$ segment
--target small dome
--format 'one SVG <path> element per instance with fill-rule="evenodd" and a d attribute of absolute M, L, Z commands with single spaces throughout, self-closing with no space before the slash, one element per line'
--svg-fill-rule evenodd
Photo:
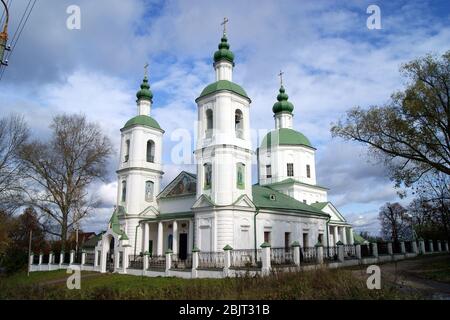
<path fill-rule="evenodd" d="M 219 50 L 214 53 L 214 62 L 217 62 L 221 60 L 226 60 L 234 64 L 234 56 L 233 52 L 229 50 L 230 46 L 228 42 L 225 33 L 221 39 L 221 43 L 217 46 Z"/>
<path fill-rule="evenodd" d="M 148 84 L 148 80 L 147 76 L 145 76 L 142 83 L 140 87 L 141 88 L 136 94 L 137 99 L 140 100 L 147 100 L 151 102 L 152 102 L 153 94 L 151 90 L 150 89 L 150 85 Z"/>
<path fill-rule="evenodd" d="M 288 101 L 288 96 L 285 92 L 285 90 L 283 86 L 281 86 L 279 90 L 279 93 L 277 97 L 278 102 L 274 104 L 272 109 L 274 113 L 285 112 L 293 113 L 292 112 L 294 108 L 294 107 L 292 103 Z"/>
<path fill-rule="evenodd" d="M 229 91 L 230 91 L 248 99 L 249 99 L 244 89 L 240 86 L 239 85 L 227 80 L 220 80 L 208 85 L 208 86 L 203 89 L 200 95 L 197 99 L 198 99 L 216 92 L 224 90 Z"/>
<path fill-rule="evenodd" d="M 269 149 L 273 146 L 281 145 L 285 145 L 304 146 L 308 147 L 313 148 L 309 140 L 306 136 L 299 132 L 289 128 L 282 128 L 271 131 L 263 138 L 261 145 L 261 149 Z"/>

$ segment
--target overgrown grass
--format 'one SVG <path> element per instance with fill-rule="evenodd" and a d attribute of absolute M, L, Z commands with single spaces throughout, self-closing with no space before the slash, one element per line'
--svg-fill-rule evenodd
<path fill-rule="evenodd" d="M 0 299 L 166 299 L 170 300 L 185 299 L 204 299 L 208 300 L 231 299 L 248 299 L 252 300 L 269 299 L 401 299 L 418 297 L 405 294 L 390 286 L 385 286 L 380 290 L 368 290 L 364 281 L 355 277 L 349 270 L 341 270 L 319 269 L 314 271 L 291 273 L 273 273 L 267 277 L 241 277 L 222 279 L 204 279 L 152 278 L 113 274 L 98 274 L 82 279 L 80 290 L 68 290 L 65 285 L 66 274 L 62 271 L 48 272 L 36 272 L 27 280 L 22 280 L 24 274 L 2 279 L 0 286 Z M 60 283 L 47 284 L 51 281 L 62 279 Z"/>
<path fill-rule="evenodd" d="M 443 259 L 430 261 L 426 264 L 424 264 L 420 273 L 421 277 L 441 282 L 450 283 L 450 256 L 447 256 Z"/>

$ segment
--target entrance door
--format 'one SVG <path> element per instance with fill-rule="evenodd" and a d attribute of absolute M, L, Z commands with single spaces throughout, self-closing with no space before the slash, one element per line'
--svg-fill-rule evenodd
<path fill-rule="evenodd" d="M 187 233 L 180 233 L 179 236 L 179 249 L 178 256 L 179 254 L 179 259 L 184 260 L 187 258 L 187 252 L 188 240 Z"/>

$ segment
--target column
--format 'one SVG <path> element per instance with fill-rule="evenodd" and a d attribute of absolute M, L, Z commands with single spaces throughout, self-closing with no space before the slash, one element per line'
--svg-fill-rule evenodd
<path fill-rule="evenodd" d="M 338 259 L 340 262 L 344 262 L 344 246 L 342 245 L 338 245 Z"/>
<path fill-rule="evenodd" d="M 48 263 L 49 265 L 53 263 L 53 252 L 50 252 L 49 255 L 49 262 Z"/>
<path fill-rule="evenodd" d="M 444 244 L 445 251 L 449 252 L 447 251 L 449 251 L 448 241 L 445 241 Z"/>
<path fill-rule="evenodd" d="M 178 254 L 178 224 L 176 220 L 174 221 L 173 222 L 173 233 L 172 244 L 172 248 L 173 254 Z"/>
<path fill-rule="evenodd" d="M 423 254 L 425 254 L 425 244 L 423 239 L 420 239 L 419 242 L 420 253 Z"/>
<path fill-rule="evenodd" d="M 370 245 L 372 245 L 372 252 L 374 257 L 378 257 L 378 246 L 377 242 L 374 242 Z"/>
<path fill-rule="evenodd" d="M 332 227 L 334 228 L 334 244 L 333 242 L 332 246 L 335 246 L 337 243 L 339 239 L 338 238 L 338 227 L 336 226 Z"/>
<path fill-rule="evenodd" d="M 434 252 L 433 241 L 431 240 L 429 240 L 429 244 L 430 252 L 433 253 Z"/>
<path fill-rule="evenodd" d="M 229 275 L 229 270 L 231 266 L 231 253 L 232 247 L 229 245 L 227 245 L 223 248 L 224 252 L 224 267 L 223 272 L 225 277 L 228 277 Z"/>
<path fill-rule="evenodd" d="M 148 223 L 144 223 L 143 227 L 144 243 L 142 251 L 144 253 L 148 253 L 149 251 L 149 225 Z"/>
<path fill-rule="evenodd" d="M 81 265 L 84 265 L 85 263 L 86 257 L 86 253 L 83 249 L 81 256 Z"/>
<path fill-rule="evenodd" d="M 162 256 L 163 254 L 163 224 L 160 220 L 160 222 L 158 222 L 158 226 L 157 243 L 157 256 Z"/>
<path fill-rule="evenodd" d="M 76 250 L 72 250 L 71 249 L 70 254 L 69 264 L 73 264 L 74 263 L 75 251 Z"/>
<path fill-rule="evenodd" d="M 317 252 L 317 263 L 319 264 L 323 264 L 323 245 L 319 243 L 315 245 Z"/>
<path fill-rule="evenodd" d="M 354 244 L 354 242 L 353 231 L 351 227 L 349 229 L 348 227 L 349 235 L 349 244 Z"/>
<path fill-rule="evenodd" d="M 441 246 L 441 241 L 439 240 L 437 240 L 437 250 L 438 252 L 442 251 Z"/>
<path fill-rule="evenodd" d="M 341 231 L 342 237 L 342 241 L 344 244 L 345 246 L 347 243 L 347 238 L 346 229 L 348 228 L 344 227 L 341 227 L 342 233 Z"/>
<path fill-rule="evenodd" d="M 193 278 L 197 278 L 198 259 L 198 254 L 199 250 L 197 247 L 193 247 L 195 248 L 192 248 L 192 266 L 191 273 L 192 271 L 191 277 Z"/>
<path fill-rule="evenodd" d="M 359 243 L 355 245 L 355 250 L 357 259 L 360 260 L 361 260 L 362 256 L 361 255 L 361 246 Z"/>
<path fill-rule="evenodd" d="M 123 266 L 122 264 L 123 269 L 122 271 L 125 275 L 127 272 L 125 271 L 127 271 L 129 260 L 129 248 L 128 246 L 123 248 Z"/>
<path fill-rule="evenodd" d="M 188 253 L 192 253 L 192 249 L 194 245 L 193 242 L 194 236 L 193 219 L 191 220 L 189 220 L 189 225 L 188 242 Z"/>
<path fill-rule="evenodd" d="M 38 264 L 41 265 L 42 263 L 43 258 L 43 254 L 42 251 L 39 255 L 39 260 Z"/>
<path fill-rule="evenodd" d="M 64 256 L 65 254 L 62 250 L 60 253 L 60 259 L 59 264 L 61 268 L 61 264 L 63 264 L 64 260 Z"/>
<path fill-rule="evenodd" d="M 417 245 L 417 241 L 416 240 L 412 240 L 414 241 L 411 241 L 411 244 L 413 253 L 417 255 L 419 253 Z"/>
<path fill-rule="evenodd" d="M 261 252 L 262 270 L 262 275 L 266 275 L 269 274 L 271 268 L 270 251 L 270 244 L 269 244 L 265 242 L 261 246 L 262 250 Z"/>
<path fill-rule="evenodd" d="M 403 241 L 400 242 L 401 253 L 404 254 L 406 253 L 405 244 L 405 242 Z"/>

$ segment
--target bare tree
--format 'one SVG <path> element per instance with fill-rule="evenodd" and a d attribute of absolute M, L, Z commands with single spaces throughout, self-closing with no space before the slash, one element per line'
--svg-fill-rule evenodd
<path fill-rule="evenodd" d="M 12 214 L 21 203 L 22 186 L 23 178 L 23 166 L 18 156 L 18 151 L 26 142 L 28 138 L 28 128 L 23 118 L 18 115 L 10 115 L 10 116 L 0 119 L 0 210 L 4 211 L 5 213 Z"/>
<path fill-rule="evenodd" d="M 21 158 L 27 169 L 27 176 L 30 183 L 27 192 L 28 202 L 40 212 L 45 231 L 61 238 L 63 247 L 67 239 L 68 231 L 81 220 L 88 215 L 97 202 L 94 196 L 88 194 L 88 188 L 95 180 L 104 178 L 106 174 L 106 163 L 112 151 L 112 146 L 110 141 L 101 131 L 97 124 L 89 123 L 84 115 L 59 115 L 54 118 L 50 127 L 53 135 L 49 141 L 36 141 L 26 144 L 21 150 Z"/>
<path fill-rule="evenodd" d="M 409 238 L 411 235 L 411 219 L 407 214 L 407 210 L 402 206 L 398 203 L 387 203 L 382 207 L 380 208 L 379 217 L 381 224 L 383 237 L 394 241 L 395 242 L 399 242 L 401 238 Z"/>

